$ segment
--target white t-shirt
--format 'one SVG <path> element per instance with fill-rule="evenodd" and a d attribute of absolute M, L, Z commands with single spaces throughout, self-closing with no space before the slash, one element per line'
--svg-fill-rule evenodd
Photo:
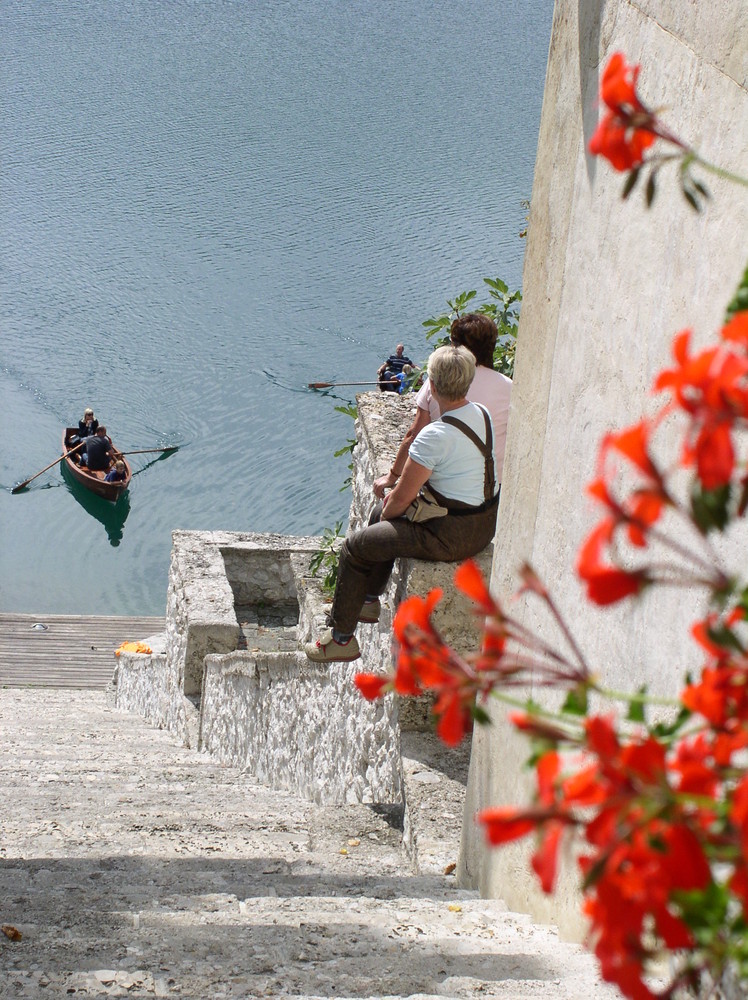
<path fill-rule="evenodd" d="M 474 379 L 467 393 L 467 399 L 473 402 L 483 404 L 488 410 L 493 424 L 495 465 L 497 485 L 501 483 L 512 382 L 508 377 L 483 366 L 477 366 Z M 430 382 L 428 378 L 419 391 L 416 400 L 418 407 L 429 412 L 431 421 L 436 420 L 440 414 L 436 400 L 432 397 Z"/>
<path fill-rule="evenodd" d="M 438 418 L 421 430 L 409 448 L 409 457 L 432 472 L 427 483 L 447 498 L 459 500 L 472 506 L 481 505 L 484 501 L 485 458 L 475 444 L 459 429 Z M 486 441 L 486 431 L 483 413 L 476 404 L 468 403 L 466 405 L 449 411 L 449 415 L 458 419 L 475 431 L 481 441 Z"/>

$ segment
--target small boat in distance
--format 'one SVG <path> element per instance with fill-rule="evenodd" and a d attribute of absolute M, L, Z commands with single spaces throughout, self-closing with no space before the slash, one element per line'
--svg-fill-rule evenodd
<path fill-rule="evenodd" d="M 117 482 L 105 482 L 106 472 L 90 470 L 77 461 L 77 452 L 67 454 L 73 446 L 70 439 L 77 436 L 78 428 L 68 427 L 64 430 L 62 443 L 63 447 L 64 463 L 73 478 L 89 490 L 109 501 L 116 502 L 128 487 L 132 476 L 132 470 L 126 458 L 122 459 L 125 465 L 126 478 Z"/>

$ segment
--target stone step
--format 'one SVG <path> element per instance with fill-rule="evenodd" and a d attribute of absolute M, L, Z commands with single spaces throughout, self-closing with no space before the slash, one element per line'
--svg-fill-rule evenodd
<path fill-rule="evenodd" d="M 181 745 L 169 732 L 152 730 L 140 718 L 113 710 L 100 692 L 9 689 L 0 692 L 0 785 L 4 792 L 3 833 L 0 843 L 0 918 L 23 933 L 22 941 L 0 940 L 0 977 L 3 998 L 116 997 L 263 998 L 376 997 L 543 998 L 614 997 L 597 980 L 591 959 L 577 947 L 560 943 L 554 929 L 533 926 L 527 918 L 507 913 L 503 905 L 457 889 L 451 876 L 415 874 L 405 853 L 396 813 L 364 805 L 321 807 L 264 787 L 248 776 Z"/>

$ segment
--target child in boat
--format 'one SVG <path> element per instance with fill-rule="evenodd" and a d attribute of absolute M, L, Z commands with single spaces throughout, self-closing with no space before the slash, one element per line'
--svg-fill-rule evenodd
<path fill-rule="evenodd" d="M 118 482 L 126 479 L 126 469 L 124 460 L 120 459 L 115 462 L 114 466 L 110 469 L 105 478 L 105 482 Z"/>

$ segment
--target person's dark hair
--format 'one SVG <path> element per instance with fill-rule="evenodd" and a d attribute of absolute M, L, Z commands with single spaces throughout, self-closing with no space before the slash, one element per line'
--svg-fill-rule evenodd
<path fill-rule="evenodd" d="M 477 364 L 488 368 L 493 369 L 493 356 L 498 334 L 496 324 L 488 316 L 478 313 L 466 313 L 452 321 L 450 331 L 451 341 L 453 345 L 466 347 L 475 356 Z"/>
<path fill-rule="evenodd" d="M 97 434 L 100 436 L 106 435 L 106 427 L 100 425 L 97 430 Z"/>

